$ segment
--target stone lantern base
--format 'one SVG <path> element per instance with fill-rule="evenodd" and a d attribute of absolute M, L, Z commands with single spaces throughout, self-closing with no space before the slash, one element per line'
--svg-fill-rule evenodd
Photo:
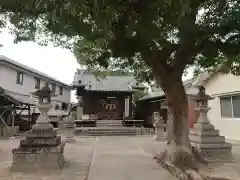
<path fill-rule="evenodd" d="M 65 143 L 61 140 L 61 136 L 57 136 L 57 132 L 55 131 L 48 131 L 34 130 L 29 132 L 25 139 L 21 140 L 19 148 L 14 149 L 12 150 L 13 156 L 13 162 L 11 167 L 11 171 L 18 172 L 35 172 L 39 170 L 60 169 L 63 167 L 64 163 L 64 155 L 63 155 Z"/>
<path fill-rule="evenodd" d="M 233 159 L 231 151 L 232 147 L 232 145 L 231 144 L 226 142 L 224 136 L 219 136 L 219 131 L 215 129 L 213 125 L 208 122 L 196 122 L 198 123 L 194 124 L 193 129 L 190 129 L 189 136 L 190 141 L 193 146 L 199 151 L 199 153 L 203 155 L 207 160 L 212 161 L 220 160 L 221 161 L 232 161 Z"/>
<path fill-rule="evenodd" d="M 64 124 L 64 130 L 65 138 L 65 142 L 70 143 L 76 142 L 76 140 L 74 136 L 75 128 L 75 123 L 70 123 L 68 124 Z"/>
<path fill-rule="evenodd" d="M 68 118 L 67 116 L 67 118 L 64 122 L 63 129 L 65 137 L 65 142 L 69 143 L 76 142 L 76 140 L 74 136 L 75 131 L 75 127 L 76 127 L 75 123 L 73 119 L 72 113 L 71 112 Z"/>
<path fill-rule="evenodd" d="M 51 105 L 49 104 L 41 104 L 37 106 L 41 112 L 41 113 L 31 131 L 28 132 L 25 139 L 21 140 L 18 148 L 12 150 L 13 156 L 13 160 L 12 165 L 10 170 L 16 172 L 35 172 L 41 170 L 47 170 L 56 169 L 57 170 L 62 168 L 64 164 L 64 156 L 63 154 L 64 150 L 65 142 L 61 140 L 61 136 L 58 136 L 56 131 L 54 130 L 52 125 L 48 121 L 47 111 L 50 109 Z"/>

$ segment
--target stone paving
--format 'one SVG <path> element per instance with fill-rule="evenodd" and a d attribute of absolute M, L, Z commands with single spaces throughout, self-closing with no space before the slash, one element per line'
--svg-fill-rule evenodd
<path fill-rule="evenodd" d="M 140 137 L 103 137 L 97 138 L 95 151 L 94 152 L 88 180 L 157 180 L 161 179 L 174 180 L 174 178 L 168 172 L 163 169 L 153 160 L 153 156 L 159 149 L 163 148 L 162 143 L 157 142 L 152 140 L 152 136 L 144 136 Z"/>
<path fill-rule="evenodd" d="M 116 137 L 112 136 L 113 137 L 76 137 L 77 142 L 66 144 L 65 151 L 65 155 L 66 163 L 65 167 L 61 170 L 53 172 L 51 171 L 40 171 L 34 174 L 28 173 L 17 173 L 9 172 L 9 168 L 11 165 L 12 156 L 11 149 L 19 145 L 19 139 L 0 140 L 0 180 L 114 180 L 162 180 L 177 180 L 163 169 L 151 158 L 157 153 L 164 150 L 165 145 L 165 141 L 153 141 L 152 136 L 144 136 L 128 137 L 120 136 Z M 232 147 L 237 163 L 233 164 L 229 163 L 222 163 L 211 165 L 211 171 L 206 171 L 205 173 L 217 177 L 227 177 L 235 180 L 240 179 L 240 172 L 238 172 L 240 168 L 240 146 L 236 145 Z"/>

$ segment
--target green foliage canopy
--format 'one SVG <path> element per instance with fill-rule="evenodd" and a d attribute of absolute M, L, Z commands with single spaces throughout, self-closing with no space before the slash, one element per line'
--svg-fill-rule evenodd
<path fill-rule="evenodd" d="M 155 75 L 162 75 L 157 71 L 174 71 L 180 75 L 187 65 L 195 65 L 199 68 L 212 68 L 224 63 L 234 73 L 238 73 L 240 61 L 239 51 L 240 47 L 240 0 L 161 0 L 157 1 L 153 0 L 144 1 L 138 0 L 41 0 L 0 0 L 0 11 L 1 15 L 0 22 L 0 26 L 6 26 L 6 20 L 10 21 L 12 25 L 12 32 L 15 36 L 15 42 L 33 40 L 38 42 L 43 45 L 51 41 L 58 45 L 72 49 L 75 55 L 82 64 L 86 64 L 91 68 L 110 67 L 114 68 L 120 66 L 122 69 L 133 70 L 138 77 L 150 79 L 152 70 Z"/>

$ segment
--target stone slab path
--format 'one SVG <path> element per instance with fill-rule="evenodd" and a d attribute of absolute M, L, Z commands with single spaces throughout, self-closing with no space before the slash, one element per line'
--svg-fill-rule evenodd
<path fill-rule="evenodd" d="M 77 141 L 76 143 L 72 143 L 66 144 L 64 155 L 65 155 L 66 163 L 64 168 L 58 171 L 40 171 L 36 173 L 17 173 L 9 172 L 9 167 L 11 166 L 12 156 L 11 150 L 19 146 L 19 139 L 1 140 L 0 138 L 0 180 L 147 180 L 177 180 L 164 169 L 163 169 L 151 158 L 157 153 L 164 150 L 165 146 L 165 141 L 154 141 L 151 136 L 135 136 L 130 137 L 118 136 L 117 137 L 111 136 L 109 137 L 76 137 Z M 240 146 L 234 146 L 233 150 L 237 163 L 233 164 L 215 164 L 212 168 L 211 172 L 206 172 L 206 174 L 213 175 L 216 177 L 225 177 L 236 180 L 240 180 Z"/>
<path fill-rule="evenodd" d="M 93 156 L 88 180 L 151 180 L 156 180 L 163 179 L 161 180 L 169 179 L 167 180 L 175 179 L 166 171 L 161 168 L 153 159 L 152 153 L 157 150 L 153 148 L 154 146 L 154 141 L 146 141 L 151 139 L 148 137 L 138 137 L 140 138 L 132 137 L 101 137 L 96 139 L 96 144 Z M 157 143 L 155 147 L 157 148 Z"/>

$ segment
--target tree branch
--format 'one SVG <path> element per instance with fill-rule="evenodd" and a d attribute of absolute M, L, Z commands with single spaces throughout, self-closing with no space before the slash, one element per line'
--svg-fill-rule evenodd
<path fill-rule="evenodd" d="M 235 56 L 240 54 L 240 50 L 239 52 L 240 47 L 240 43 L 238 42 L 231 42 L 229 41 L 223 42 L 219 40 L 215 41 L 212 41 L 208 39 L 205 39 L 197 46 L 198 52 L 207 53 L 212 53 L 206 55 L 211 55 L 212 57 L 216 57 L 218 51 L 220 51 L 224 54 L 229 57 L 230 56 Z"/>
<path fill-rule="evenodd" d="M 195 23 L 197 14 L 198 13 L 198 9 L 199 8 L 195 7 L 194 8 L 190 10 L 190 12 L 186 14 L 187 15 L 183 17 L 180 23 L 179 32 L 179 38 L 180 40 L 179 47 L 176 52 L 172 66 L 175 72 L 176 71 L 182 74 L 187 64 L 191 63 L 192 57 L 195 56 L 196 52 L 195 50 L 196 32 L 196 27 Z"/>

